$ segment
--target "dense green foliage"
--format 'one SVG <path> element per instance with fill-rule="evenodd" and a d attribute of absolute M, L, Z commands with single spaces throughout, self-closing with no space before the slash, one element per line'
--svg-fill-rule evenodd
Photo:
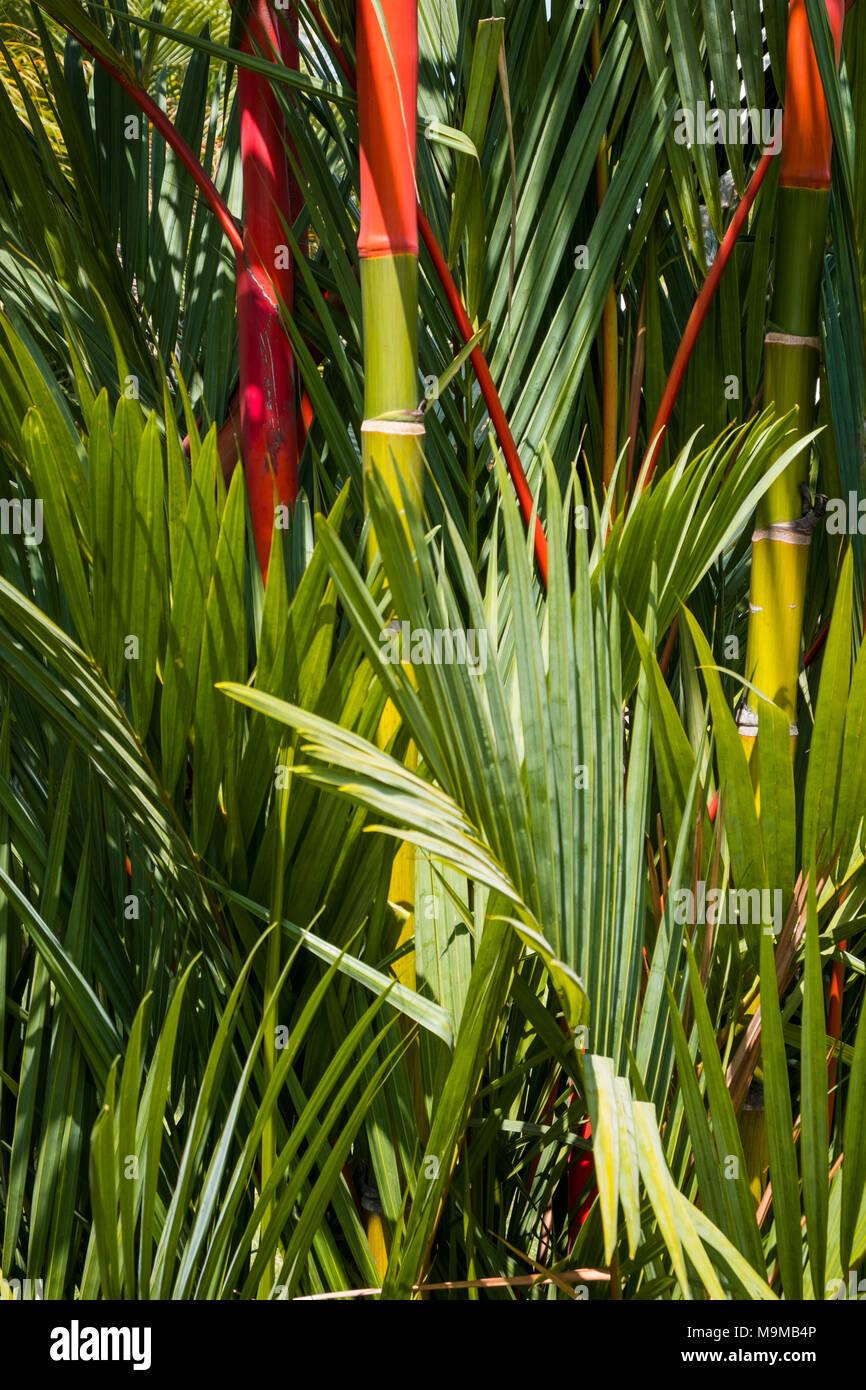
<path fill-rule="evenodd" d="M 791 426 L 762 401 L 762 347 L 773 261 L 774 175 L 765 183 L 698 341 L 652 486 L 630 502 L 664 383 L 692 303 L 760 151 L 753 145 L 678 145 L 674 113 L 701 100 L 774 109 L 783 99 L 786 0 L 763 0 L 763 38 L 749 4 L 731 3 L 554 2 L 549 23 L 538 0 L 420 0 L 419 196 L 479 330 L 551 547 L 549 589 L 541 586 L 487 414 L 428 258 L 421 253 L 419 403 L 427 394 L 425 515 L 410 506 L 408 535 L 380 486 L 366 497 L 381 556 L 365 567 L 356 102 L 302 9 L 302 72 L 281 74 L 279 90 L 307 202 L 287 241 L 299 255 L 291 336 L 313 417 L 301 463 L 302 498 L 261 586 L 238 466 L 225 486 L 216 441 L 238 379 L 234 260 L 205 201 L 133 104 L 57 25 L 95 26 L 170 113 L 236 214 L 241 206 L 235 30 L 197 8 L 45 1 L 25 18 L 38 50 L 0 49 L 0 495 L 43 503 L 44 536 L 3 535 L 0 556 L 0 1271 L 44 1281 L 45 1297 L 254 1298 L 380 1286 L 359 1197 L 375 1187 L 391 1240 L 384 1296 L 408 1299 L 417 1283 L 600 1268 L 588 1297 L 674 1297 L 823 1298 L 866 1254 L 866 1025 L 862 1024 L 866 883 L 864 541 L 815 530 L 804 632 L 806 648 L 832 616 L 826 648 L 803 674 L 796 761 L 780 710 L 761 702 L 759 805 L 731 709 L 742 693 L 752 512 L 789 457 L 806 446 L 819 490 L 842 498 L 863 484 L 866 84 L 847 81 L 866 56 L 866 5 L 853 7 L 840 76 L 827 72 L 834 126 L 834 191 L 824 275 L 819 433 L 766 468 Z M 413 629 L 484 633 L 484 665 L 383 663 L 381 633 L 394 612 Z M 603 502 L 600 316 L 611 284 L 618 299 L 620 473 Z M 684 926 L 676 905 L 697 885 L 780 894 L 778 918 Z M 388 902 L 390 863 L 399 840 L 416 845 L 415 991 L 392 977 L 406 906 Z M 738 1112 L 757 1070 L 763 1089 L 772 1201 L 746 1143 Z M 479 22 L 501 11 L 508 88 L 474 59 Z M 591 1143 L 598 1196 L 585 1222 L 569 1211 L 569 1176 Z M 845 964 L 841 1037 L 827 1037 L 826 995 L 832 961 Z M 352 61 L 352 5 L 322 4 Z M 637 433 L 628 449 L 638 322 L 646 331 L 646 367 L 634 380 Z M 599 207 L 594 159 L 606 134 L 611 184 Z M 402 721 L 387 749 L 375 737 L 389 699 Z M 592 78 L 589 40 L 600 9 L 601 66 Z M 573 1297 L 573 1283 L 545 1283 L 529 1297 Z M 834 1103 L 828 1124 L 828 1055 L 835 1050 Z M 659 662 L 678 615 L 675 654 Z M 262 1145 L 276 1155 L 261 1184 Z"/>

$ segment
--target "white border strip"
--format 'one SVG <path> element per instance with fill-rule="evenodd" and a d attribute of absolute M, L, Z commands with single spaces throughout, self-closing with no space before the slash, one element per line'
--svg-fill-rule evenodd
<path fill-rule="evenodd" d="M 776 332 L 766 333 L 764 340 L 765 344 L 775 344 L 794 347 L 808 347 L 820 352 L 820 341 L 817 337 L 794 335 Z"/>
<path fill-rule="evenodd" d="M 418 424 L 406 421 L 397 421 L 372 419 L 363 421 L 361 427 L 361 432 L 387 435 L 420 437 L 425 435 L 425 428 L 423 424 Z"/>
<path fill-rule="evenodd" d="M 771 541 L 800 546 L 810 546 L 811 542 L 812 522 L 806 528 L 798 521 L 772 523 L 766 527 L 755 530 L 752 534 L 751 540 L 753 544 L 762 541 Z"/>
<path fill-rule="evenodd" d="M 735 720 L 738 731 L 741 737 L 756 738 L 758 734 L 759 720 L 758 712 L 751 707 L 747 702 L 742 702 L 735 711 Z M 789 733 L 791 737 L 798 737 L 798 725 L 789 723 Z"/>

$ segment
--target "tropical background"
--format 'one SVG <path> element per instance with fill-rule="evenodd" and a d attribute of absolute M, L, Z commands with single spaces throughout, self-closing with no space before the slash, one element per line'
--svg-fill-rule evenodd
<path fill-rule="evenodd" d="M 866 1249 L 866 919 L 864 537 L 856 525 L 864 470 L 866 231 L 866 4 L 814 0 L 301 0 L 205 5 L 189 0 L 41 0 L 0 7 L 0 1288 L 6 1297 L 249 1300 L 346 1294 L 389 1299 L 817 1299 L 851 1296 Z M 382 660 L 392 631 L 471 635 L 484 661 Z M 784 120 L 773 149 L 747 112 Z M 719 890 L 732 910 L 703 910 Z"/>

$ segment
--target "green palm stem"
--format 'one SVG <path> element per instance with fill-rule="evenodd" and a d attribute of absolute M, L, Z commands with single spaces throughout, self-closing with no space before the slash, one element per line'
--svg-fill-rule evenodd
<path fill-rule="evenodd" d="M 789 8 L 786 89 L 777 211 L 775 275 L 765 350 L 765 403 L 772 403 L 779 418 L 794 409 L 796 437 L 803 437 L 812 429 L 819 368 L 820 292 L 830 192 L 832 139 L 828 111 L 809 29 L 805 0 L 791 0 Z M 780 706 L 789 721 L 792 759 L 796 748 L 796 719 L 804 602 L 813 517 L 804 517 L 804 485 L 808 484 L 808 452 L 801 453 L 765 493 L 757 509 L 753 535 L 746 673 L 751 688 L 738 713 L 738 725 L 751 768 L 758 801 L 757 692 Z M 767 1158 L 765 1115 L 760 1110 L 740 1116 L 751 1188 L 758 1199 L 764 1186 Z M 845 0 L 825 0 L 839 60 Z"/>
<path fill-rule="evenodd" d="M 808 480 L 808 453 L 803 453 L 767 491 L 757 509 L 753 541 L 746 677 L 763 695 L 779 704 L 789 719 L 794 745 L 803 607 L 811 534 L 809 525 L 800 522 L 803 505 L 801 486 Z M 769 328 L 765 343 L 765 400 L 774 404 L 778 417 L 795 408 L 797 434 L 801 437 L 812 429 L 819 360 L 818 308 L 829 195 L 827 191 L 779 186 L 779 237 L 774 291 Z M 755 718 L 745 713 L 739 722 L 748 752 L 754 747 Z M 757 696 L 748 697 L 754 709 Z"/>
<path fill-rule="evenodd" d="M 765 358 L 765 400 L 774 404 L 778 416 L 795 409 L 797 435 L 802 436 L 812 428 L 819 366 L 819 302 L 829 199 L 831 138 L 824 96 L 813 98 L 821 88 L 803 0 L 792 0 L 789 15 L 787 90 L 777 211 L 776 265 Z M 759 504 L 752 555 L 752 579 L 746 676 L 763 694 L 776 701 L 789 717 L 794 749 L 802 617 L 811 530 L 800 522 L 809 456 L 804 453 L 778 478 Z M 747 713 L 740 725 L 748 752 L 754 748 L 753 717 Z M 830 0 L 829 11 L 837 10 L 836 41 L 841 42 L 842 6 Z M 756 695 L 749 695 L 750 708 L 755 708 Z"/>
<path fill-rule="evenodd" d="M 423 496 L 423 420 L 418 408 L 419 392 L 417 363 L 418 271 L 415 159 L 418 54 L 416 5 L 405 0 L 358 0 L 356 11 L 357 86 L 360 144 L 361 221 L 358 241 L 363 321 L 365 387 L 362 456 L 365 481 L 377 473 L 400 512 L 405 514 L 401 485 L 420 507 Z M 415 847 L 402 843 L 394 857 L 388 899 L 404 915 L 397 946 L 414 941 Z M 367 1223 L 368 1240 L 376 1264 L 383 1276 L 388 1262 L 387 1233 L 381 1214 L 369 1212 Z M 390 702 L 383 714 L 376 741 L 386 747 L 400 726 L 400 717 Z M 416 981 L 414 953 L 406 953 L 393 970 L 399 981 L 414 989 Z M 415 1050 L 413 1085 L 419 1122 L 423 1124 L 423 1096 Z M 374 559 L 377 541 L 371 534 L 368 559 Z M 410 766 L 417 756 L 411 747 L 406 758 Z"/>
<path fill-rule="evenodd" d="M 819 364 L 819 304 L 830 189 L 831 132 L 828 112 L 809 29 L 805 0 L 791 0 L 789 15 L 786 91 L 777 209 L 776 264 L 765 357 L 765 401 L 774 405 L 778 417 L 795 409 L 797 436 L 802 437 L 812 429 Z M 792 756 L 796 738 L 796 712 L 804 600 L 811 533 L 808 517 L 803 521 L 803 485 L 808 483 L 808 454 L 802 452 L 767 491 L 758 506 L 753 539 L 746 678 L 762 695 L 778 704 L 790 720 Z M 757 696 L 751 692 L 740 716 L 740 730 L 749 756 L 755 748 Z M 826 0 L 839 61 L 845 0 Z"/>

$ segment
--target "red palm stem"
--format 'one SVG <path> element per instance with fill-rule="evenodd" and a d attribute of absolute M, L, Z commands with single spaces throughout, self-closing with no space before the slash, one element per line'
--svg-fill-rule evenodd
<path fill-rule="evenodd" d="M 244 193 L 244 262 L 238 277 L 238 322 L 240 365 L 240 403 L 242 454 L 255 543 L 263 577 L 267 573 L 276 504 L 294 505 L 297 494 L 298 450 L 297 445 L 295 363 L 280 304 L 291 314 L 293 306 L 293 267 L 285 238 L 284 221 L 291 220 L 293 199 L 281 109 L 270 80 L 240 67 L 238 74 L 238 96 L 241 120 L 240 138 Z M 246 22 L 241 51 L 297 64 L 297 48 L 282 36 L 268 0 L 253 0 Z"/>

